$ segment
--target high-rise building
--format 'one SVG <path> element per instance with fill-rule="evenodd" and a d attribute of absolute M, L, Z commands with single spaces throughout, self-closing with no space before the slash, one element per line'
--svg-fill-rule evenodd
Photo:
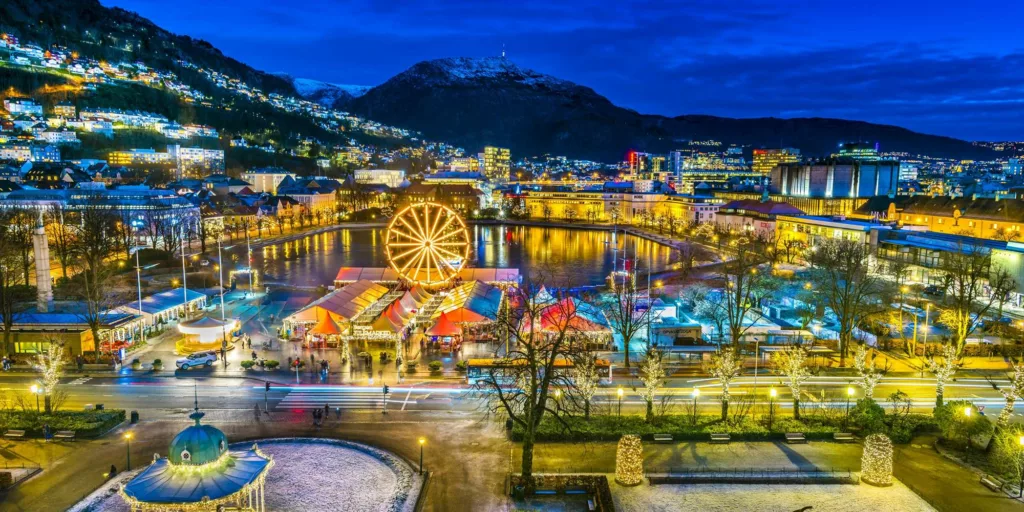
<path fill-rule="evenodd" d="M 793 148 L 782 148 L 780 149 L 753 149 L 753 155 L 752 170 L 765 175 L 769 174 L 776 165 L 800 162 L 801 158 L 800 150 Z"/>
<path fill-rule="evenodd" d="M 857 160 L 879 160 L 879 143 L 857 142 L 852 143 L 841 143 L 839 147 L 839 153 L 832 155 L 841 158 L 851 158 Z"/>
<path fill-rule="evenodd" d="M 1007 163 L 1004 167 L 1004 171 L 1006 175 L 1018 176 L 1024 173 L 1024 159 L 1020 158 L 1010 158 Z"/>
<path fill-rule="evenodd" d="M 900 162 L 893 160 L 834 160 L 807 164 L 778 164 L 771 172 L 771 193 L 785 196 L 819 198 L 851 198 L 870 197 L 880 195 L 894 195 L 897 191 L 900 169 Z"/>
<path fill-rule="evenodd" d="M 507 181 L 510 175 L 511 165 L 510 150 L 507 148 L 502 148 L 490 146 L 486 146 L 482 154 L 481 163 L 484 175 L 491 181 Z"/>

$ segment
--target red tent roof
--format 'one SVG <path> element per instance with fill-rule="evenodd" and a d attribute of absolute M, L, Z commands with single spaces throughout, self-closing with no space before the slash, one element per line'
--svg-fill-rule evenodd
<path fill-rule="evenodd" d="M 326 313 L 323 318 L 314 328 L 309 331 L 311 334 L 324 335 L 339 335 L 343 333 L 335 321 L 332 319 L 330 314 Z"/>
<path fill-rule="evenodd" d="M 433 326 L 426 331 L 426 334 L 432 336 L 453 336 L 461 334 L 461 331 L 459 327 L 449 319 L 447 313 L 442 313 Z"/>

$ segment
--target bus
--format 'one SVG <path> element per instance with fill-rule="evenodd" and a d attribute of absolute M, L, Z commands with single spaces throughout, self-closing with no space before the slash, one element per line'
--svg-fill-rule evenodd
<path fill-rule="evenodd" d="M 493 370 L 515 366 L 526 366 L 526 361 L 522 359 L 513 360 L 498 358 L 493 359 L 467 359 L 466 373 L 467 383 L 472 386 L 482 379 L 490 376 Z M 610 377 L 611 363 L 605 359 L 596 359 L 595 363 L 602 380 L 605 376 Z M 554 364 L 555 370 L 559 372 L 569 371 L 574 367 L 574 363 L 569 359 L 565 358 L 558 358 Z M 494 374 L 499 377 L 499 384 L 508 384 L 510 379 L 501 375 L 501 371 Z"/>

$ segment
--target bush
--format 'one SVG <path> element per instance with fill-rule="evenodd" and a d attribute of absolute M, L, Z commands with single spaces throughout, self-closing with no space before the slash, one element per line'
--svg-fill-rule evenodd
<path fill-rule="evenodd" d="M 406 363 L 406 367 L 408 371 L 415 371 L 417 367 L 418 363 L 414 361 L 410 361 Z"/>
<path fill-rule="evenodd" d="M 81 437 L 96 437 L 108 431 L 125 420 L 126 416 L 125 410 L 119 409 L 107 409 L 99 411 L 56 411 L 50 414 L 38 413 L 31 411 L 8 411 L 0 412 L 0 430 L 25 430 L 27 435 L 35 437 L 43 437 L 43 425 L 48 425 L 52 433 L 61 430 L 73 430 Z"/>
<path fill-rule="evenodd" d="M 265 363 L 265 367 L 268 369 L 272 370 L 277 368 L 280 364 L 280 362 L 276 360 L 266 360 Z"/>
<path fill-rule="evenodd" d="M 162 360 L 158 358 L 159 359 L 154 359 L 153 364 L 153 369 L 156 370 L 160 370 L 163 368 L 163 364 Z"/>
<path fill-rule="evenodd" d="M 978 413 L 977 409 L 971 402 L 964 400 L 954 400 L 946 403 L 942 406 L 934 409 L 933 415 L 943 438 L 952 442 L 967 444 L 972 437 L 983 436 L 991 433 L 993 429 L 992 423 L 986 418 Z M 964 411 L 969 408 L 973 411 L 969 417 Z"/>
<path fill-rule="evenodd" d="M 884 433 L 888 431 L 885 421 L 885 411 L 872 398 L 864 398 L 857 401 L 856 406 L 850 410 L 850 423 L 857 428 L 862 436 L 878 433 Z"/>
<path fill-rule="evenodd" d="M 457 371 L 461 372 L 465 372 L 467 369 L 467 363 L 465 360 L 461 360 L 456 363 L 455 367 Z"/>
<path fill-rule="evenodd" d="M 650 440 L 654 434 L 670 434 L 678 440 L 708 441 L 710 433 L 730 433 L 734 439 L 751 441 L 783 439 L 786 432 L 803 432 L 808 439 L 828 440 L 832 438 L 832 434 L 839 431 L 839 427 L 812 420 L 797 421 L 791 417 L 776 417 L 771 433 L 760 419 L 747 418 L 738 422 L 722 422 L 719 415 L 698 416 L 697 424 L 693 425 L 691 416 L 686 414 L 658 416 L 650 424 L 641 415 L 592 415 L 589 421 L 579 417 L 564 418 L 571 428 L 567 430 L 558 420 L 546 416 L 537 429 L 537 441 L 616 441 L 624 433 L 636 434 Z M 522 429 L 517 423 L 512 430 L 512 439 L 518 441 L 522 439 Z"/>
<path fill-rule="evenodd" d="M 433 360 L 428 363 L 428 368 L 433 372 L 438 372 L 442 370 L 443 364 L 441 361 L 437 360 Z"/>
<path fill-rule="evenodd" d="M 242 361 L 241 361 L 240 365 L 243 369 L 248 370 L 252 369 L 255 364 L 255 361 L 249 360 L 244 360 Z"/>

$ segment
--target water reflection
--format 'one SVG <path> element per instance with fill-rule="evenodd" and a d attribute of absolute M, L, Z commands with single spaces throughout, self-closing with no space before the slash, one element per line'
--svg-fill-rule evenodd
<path fill-rule="evenodd" d="M 641 267 L 665 268 L 669 262 L 671 250 L 656 243 L 619 233 L 615 235 L 609 231 L 518 226 L 470 226 L 471 246 L 468 265 L 474 267 L 519 268 L 524 275 L 580 285 L 599 285 L 612 270 L 617 254 L 620 269 L 624 257 L 641 260 Z M 308 286 L 331 284 L 340 267 L 383 267 L 387 265 L 383 252 L 384 230 L 380 229 L 346 229 L 313 235 L 297 240 L 265 247 L 253 254 L 256 268 L 262 268 L 273 280 Z"/>

